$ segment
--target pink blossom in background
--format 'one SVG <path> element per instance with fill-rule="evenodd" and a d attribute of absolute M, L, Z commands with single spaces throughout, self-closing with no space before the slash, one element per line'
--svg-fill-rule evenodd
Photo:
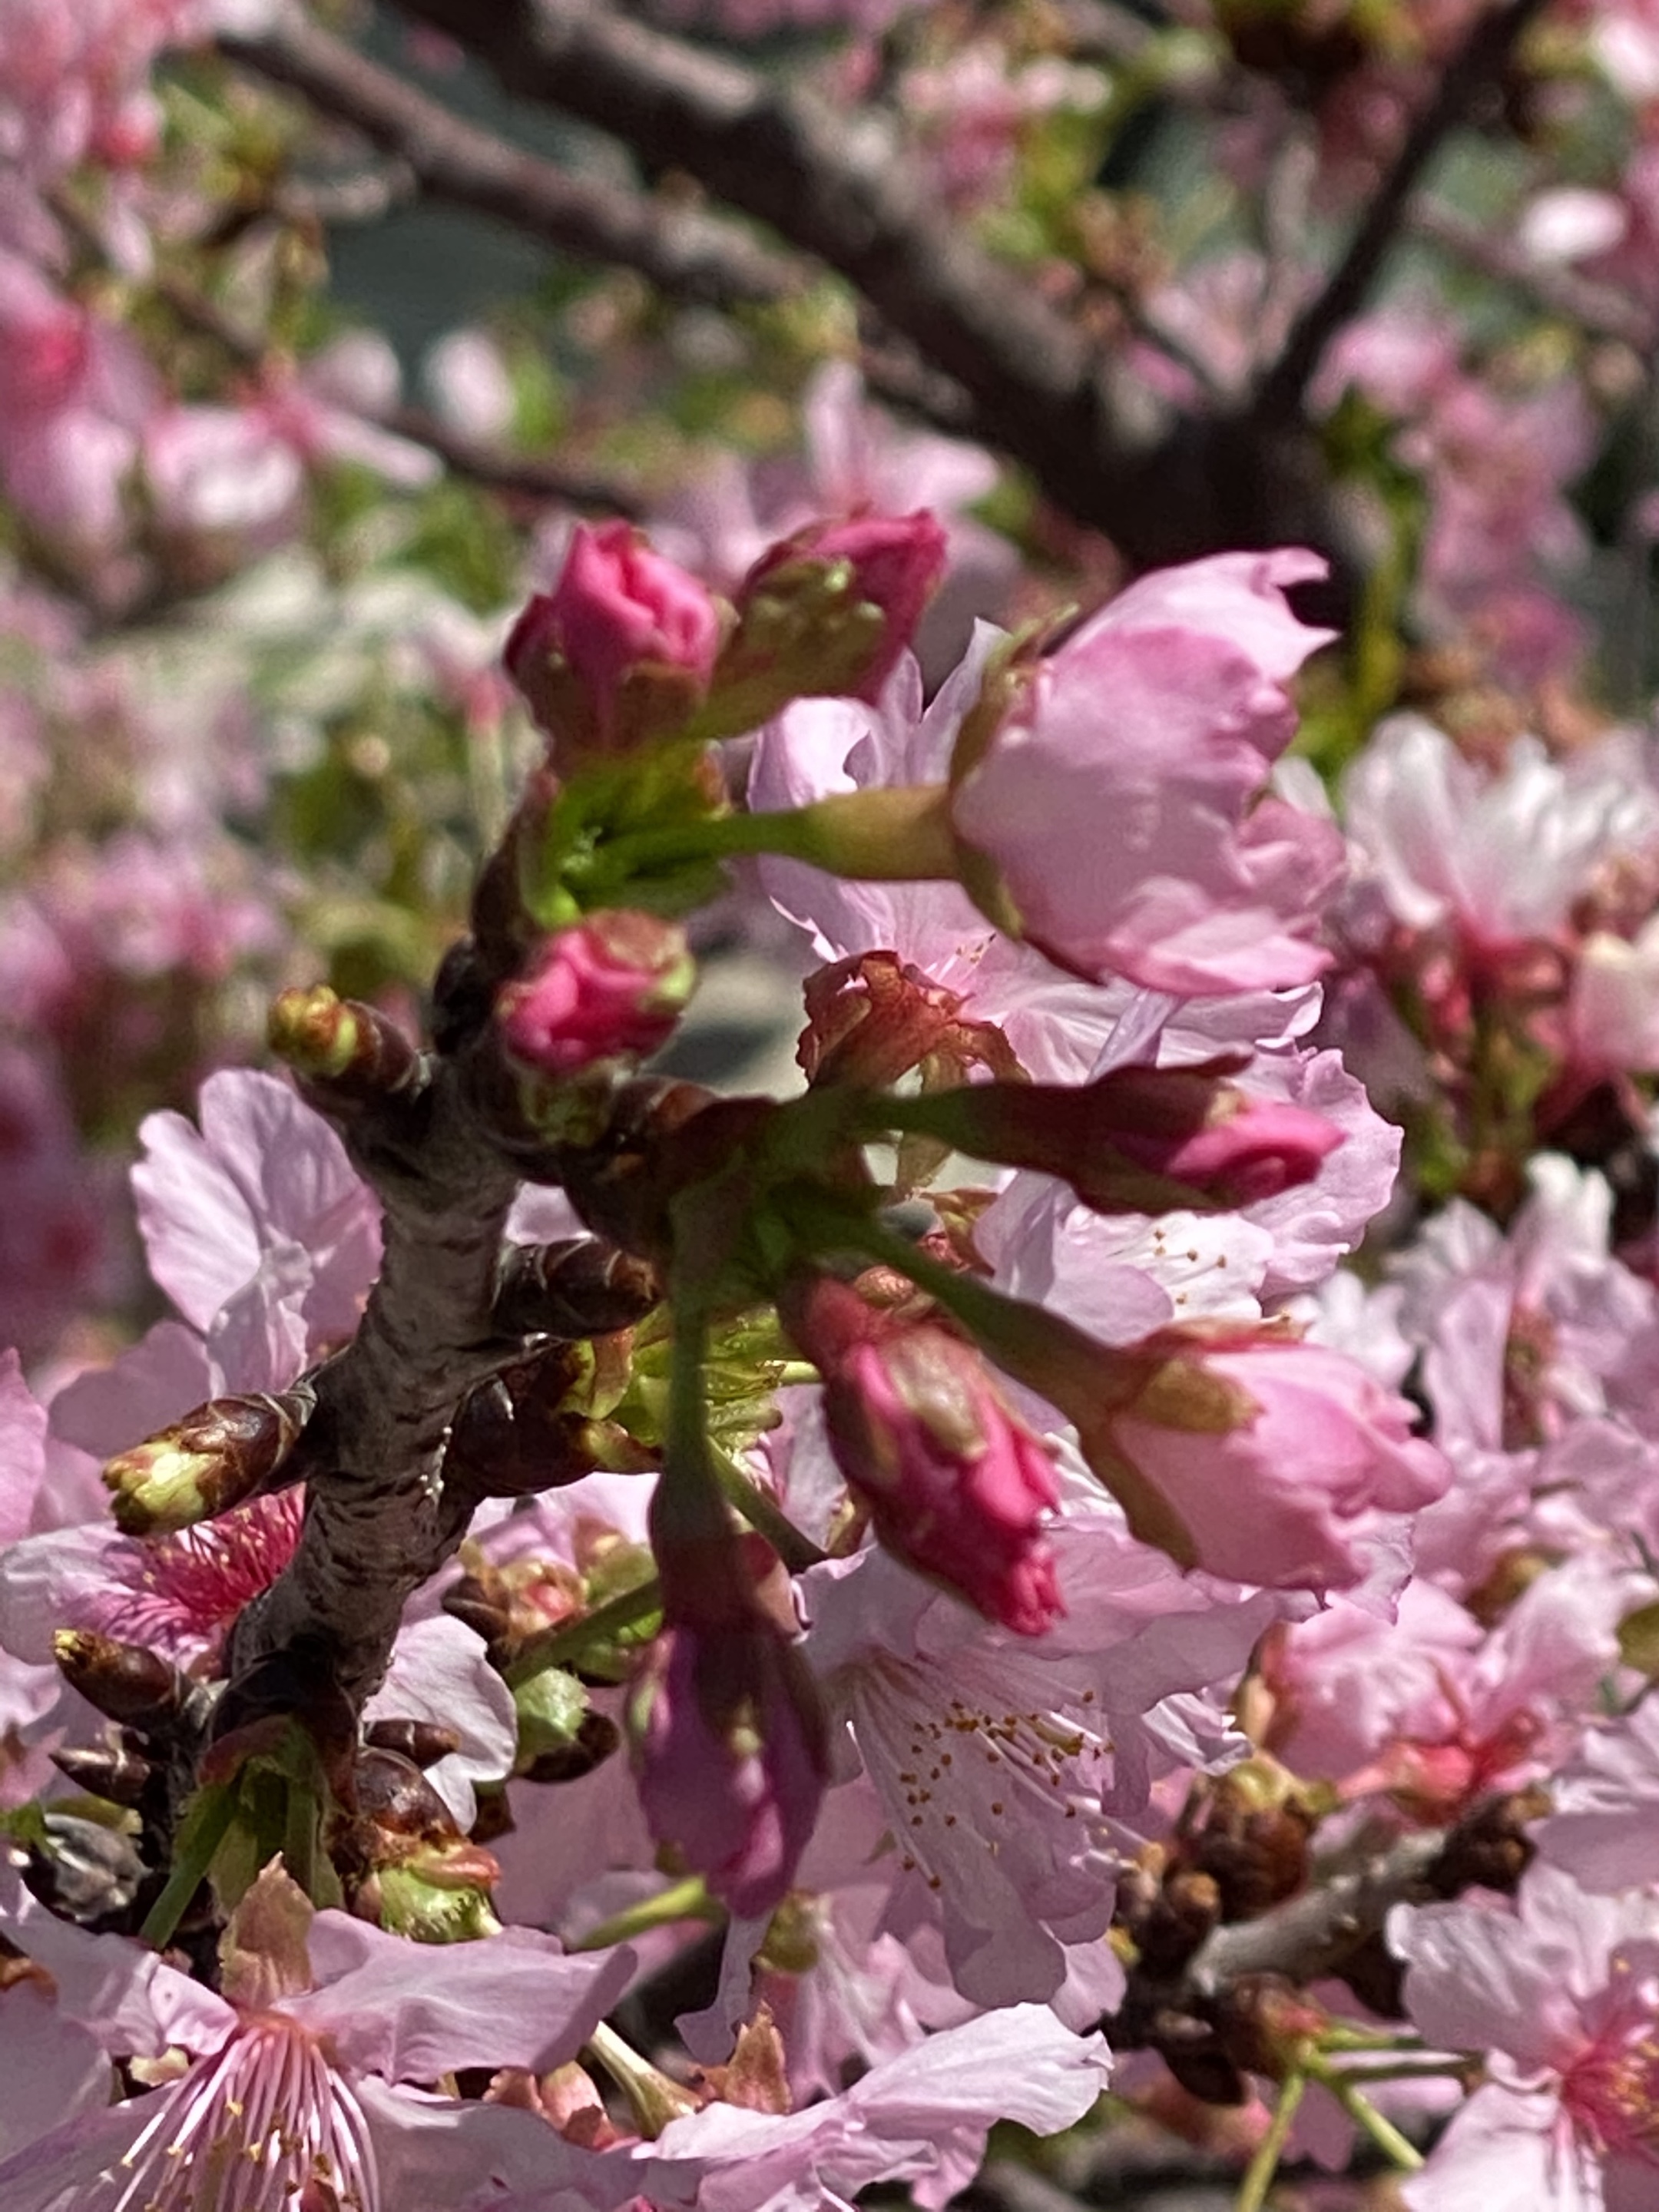
<path fill-rule="evenodd" d="M 1343 778 L 1343 805 L 1357 877 L 1375 882 L 1390 913 L 1413 931 L 1449 927 L 1477 955 L 1502 953 L 1537 939 L 1559 939 L 1569 928 L 1572 905 L 1595 888 L 1599 875 L 1659 845 L 1659 797 L 1649 783 L 1632 775 L 1617 746 L 1588 747 L 1564 763 L 1552 760 L 1535 739 L 1517 740 L 1500 772 L 1486 771 L 1461 755 L 1449 738 L 1420 718 L 1400 715 L 1385 723 Z"/>
<path fill-rule="evenodd" d="M 125 533 L 124 499 L 126 484 L 138 459 L 143 429 L 162 402 L 160 385 L 133 338 L 122 328 L 58 293 L 38 270 L 14 253 L 0 251 L 0 485 L 32 524 L 94 571 L 117 550 Z"/>
<path fill-rule="evenodd" d="M 77 1136 L 58 1065 L 49 1050 L 0 1042 L 0 1185 L 6 1194 L 0 1209 L 0 1345 L 17 1346 L 32 1360 L 49 1352 L 74 1316 L 112 1292 L 118 1277 L 108 1212 L 114 1194 L 109 1170 L 93 1163 Z"/>
<path fill-rule="evenodd" d="M 1024 136 L 1056 113 L 1089 112 L 1101 106 L 1108 94 L 1105 73 L 1051 56 L 1017 64 L 995 40 L 969 40 L 957 51 L 903 70 L 900 94 L 906 112 L 918 124 L 926 155 L 946 200 L 963 210 L 990 204 L 1009 185 Z"/>
<path fill-rule="evenodd" d="M 1514 395 L 1475 375 L 1447 335 L 1417 309 L 1385 307 L 1348 325 L 1321 371 L 1319 397 L 1334 406 L 1350 385 L 1402 422 L 1395 451 L 1420 477 L 1428 501 L 1426 535 L 1417 589 L 1422 608 L 1436 635 L 1474 643 L 1501 678 L 1528 685 L 1572 671 L 1585 650 L 1585 625 L 1553 588 L 1561 576 L 1583 572 L 1590 551 L 1584 531 L 1565 493 L 1594 457 L 1596 428 L 1578 380 L 1563 376 Z"/>

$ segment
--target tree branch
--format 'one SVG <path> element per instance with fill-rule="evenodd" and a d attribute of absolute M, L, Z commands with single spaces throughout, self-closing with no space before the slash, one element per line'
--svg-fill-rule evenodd
<path fill-rule="evenodd" d="M 1134 453 L 1116 421 L 1087 337 L 1012 272 L 986 254 L 938 204 L 878 116 L 849 114 L 728 58 L 712 55 L 585 0 L 510 0 L 484 11 L 463 0 L 396 0 L 401 12 L 443 31 L 485 59 L 507 89 L 573 115 L 622 139 L 652 167 L 683 168 L 712 193 L 834 268 L 934 368 L 970 394 L 976 431 L 1028 465 L 1060 506 L 1108 530 L 1130 548 L 1146 533 L 1146 455 Z"/>
<path fill-rule="evenodd" d="M 1362 303 L 1402 228 L 1409 201 L 1432 158 L 1487 84 L 1498 75 L 1544 0 L 1507 0 L 1479 17 L 1445 69 L 1436 92 L 1419 114 L 1340 260 L 1292 328 L 1281 355 L 1259 386 L 1249 413 L 1262 424 L 1285 422 L 1297 415 L 1330 341 Z"/>
<path fill-rule="evenodd" d="M 1583 276 L 1570 269 L 1542 263 L 1505 235 L 1437 200 L 1418 199 L 1409 210 L 1410 228 L 1481 275 L 1525 293 L 1542 309 L 1590 334 L 1622 342 L 1645 357 L 1653 350 L 1656 337 L 1655 319 L 1621 289 Z"/>
<path fill-rule="evenodd" d="M 220 47 L 230 58 L 303 95 L 313 106 L 351 126 L 404 167 L 430 197 L 502 219 L 587 263 L 633 269 L 672 295 L 724 307 L 772 303 L 799 289 L 804 276 L 799 264 L 715 216 L 567 171 L 467 122 L 388 70 L 299 16 L 290 16 L 260 37 L 222 37 Z"/>

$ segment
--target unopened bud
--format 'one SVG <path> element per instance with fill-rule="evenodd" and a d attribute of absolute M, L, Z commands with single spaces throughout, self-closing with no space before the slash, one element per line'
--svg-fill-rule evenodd
<path fill-rule="evenodd" d="M 364 1730 L 365 1745 L 372 1749 L 393 1753 L 422 1770 L 458 1751 L 462 1739 L 456 1729 L 426 1721 L 410 1718 L 386 1718 L 369 1723 Z"/>
<path fill-rule="evenodd" d="M 315 1401 L 312 1394 L 298 1390 L 278 1396 L 264 1394 L 227 1396 L 204 1404 L 168 1429 L 106 1462 L 102 1478 L 113 1496 L 112 1516 L 124 1534 L 143 1537 L 170 1534 L 228 1510 L 264 1488 L 289 1455 Z"/>
<path fill-rule="evenodd" d="M 128 1807 L 137 1806 L 157 1771 L 150 1761 L 126 1747 L 63 1747 L 52 1754 L 53 1763 L 77 1788 L 114 1804 Z"/>
<path fill-rule="evenodd" d="M 335 1105 L 358 1104 L 414 1088 L 423 1073 L 421 1051 L 386 1014 L 362 1002 L 341 999 L 327 986 L 287 988 L 274 1000 L 268 1020 L 270 1047 L 307 1086 Z"/>
<path fill-rule="evenodd" d="M 534 596 L 518 620 L 504 649 L 507 670 L 553 746 L 562 773 L 585 759 L 632 752 L 682 731 L 705 696 L 720 642 L 721 614 L 703 584 L 659 555 L 625 521 L 576 528 L 554 592 Z"/>
<path fill-rule="evenodd" d="M 629 909 L 603 910 L 546 940 L 528 975 L 504 988 L 495 1001 L 495 1018 L 504 1047 L 513 1060 L 535 1077 L 557 1082 L 599 1064 L 644 1059 L 667 1042 L 690 998 L 697 974 L 683 930 L 657 916 Z"/>
<path fill-rule="evenodd" d="M 189 1679 L 170 1662 L 148 1649 L 86 1630 L 60 1630 L 52 1638 L 54 1657 L 65 1679 L 100 1712 L 119 1723 L 142 1729 L 162 1726 L 178 1716 L 191 1689 Z"/>
<path fill-rule="evenodd" d="M 599 1238 L 584 1237 L 549 1244 L 510 1246 L 504 1258 L 495 1302 L 495 1321 L 503 1334 L 550 1334 L 572 1340 L 603 1335 L 630 1328 L 661 1300 L 662 1290 L 658 1273 L 647 1262 Z"/>
<path fill-rule="evenodd" d="M 912 644 L 921 617 L 945 569 L 944 532 L 930 513 L 900 517 L 866 516 L 811 528 L 770 549 L 751 568 L 738 593 L 738 627 L 714 670 L 709 708 L 717 735 L 754 727 L 795 698 L 809 695 L 851 696 L 874 701 L 902 653 Z"/>
<path fill-rule="evenodd" d="M 979 1352 L 936 1324 L 894 1324 L 872 1310 L 850 1285 L 818 1276 L 791 1288 L 783 1310 L 789 1332 L 824 1375 L 824 1417 L 837 1463 L 869 1511 L 881 1541 L 915 1570 L 943 1583 L 992 1619 L 1020 1634 L 1041 1635 L 1063 1610 L 1044 1527 L 1060 1498 L 1051 1453 L 1003 1401 Z"/>
<path fill-rule="evenodd" d="M 626 1387 L 629 1370 L 625 1344 L 615 1337 L 556 1345 L 532 1359 L 515 1363 L 468 1395 L 453 1425 L 444 1462 L 445 1480 L 459 1481 L 483 1498 L 528 1495 L 581 1479 L 603 1463 L 611 1425 L 594 1413 L 614 1406 Z"/>
<path fill-rule="evenodd" d="M 1233 1209 L 1312 1180 L 1323 1159 L 1343 1141 L 1342 1133 L 1322 1115 L 1287 1103 L 1253 1099 L 1226 1079 L 1241 1064 L 1225 1058 L 1200 1066 L 1165 1069 L 1136 1066 L 1114 1070 L 1082 1086 L 992 1082 L 891 1103 L 890 1126 L 928 1134 L 976 1158 L 1053 1175 L 1069 1183 L 1083 1203 L 1103 1212 Z"/>

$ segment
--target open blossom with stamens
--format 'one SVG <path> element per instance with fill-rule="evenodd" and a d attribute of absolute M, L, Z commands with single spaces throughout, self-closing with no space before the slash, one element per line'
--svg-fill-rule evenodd
<path fill-rule="evenodd" d="M 0 2162 L 0 2202 L 17 2212 L 286 2212 L 329 2205 L 361 2212 L 444 2212 L 486 2179 L 499 2191 L 536 2179 L 574 2189 L 573 2204 L 625 2202 L 629 2185 L 595 2154 L 577 2152 L 528 2115 L 396 2088 L 400 2081 L 433 2081 L 455 2069 L 507 2063 L 544 2069 L 568 2061 L 625 1987 L 633 1958 L 624 1948 L 568 1958 L 552 1938 L 524 1929 L 448 1947 L 437 1973 L 433 1953 L 335 1911 L 318 1913 L 275 1861 L 233 1915 L 222 1946 L 222 1996 L 187 1978 L 135 1942 L 82 1930 L 48 1914 L 9 1869 L 0 1870 L 0 1909 L 10 1942 L 53 1978 L 63 2015 L 89 2028 L 112 2057 L 152 2059 L 173 2051 L 185 2063 L 164 2086 L 68 2118 Z"/>
<path fill-rule="evenodd" d="M 884 1805 L 919 1908 L 939 1914 L 951 1976 L 962 1994 L 988 2006 L 1053 1998 L 1067 1975 L 1066 1946 L 1093 1942 L 1109 1923 L 1118 1869 L 1117 1837 L 1146 1809 L 1152 1780 L 1172 1766 L 1227 1763 L 1244 1744 L 1190 1694 L 1235 1671 L 1275 1616 L 1304 1602 L 1182 1575 L 1159 1554 L 1133 1541 L 1110 1508 L 1086 1506 L 1055 1527 L 1054 1541 L 1066 1616 L 1040 1642 L 1014 1641 L 875 1549 L 810 1569 L 801 1591 L 812 1623 L 802 1650 Z"/>
<path fill-rule="evenodd" d="M 1388 1927 L 1389 1946 L 1406 1960 L 1405 2010 L 1432 2045 L 1486 2054 L 1483 2083 L 1458 2113 L 1423 2170 L 1401 2189 L 1413 2212 L 1485 2212 L 1494 2205 L 1570 2207 L 1572 2212 L 1637 2212 L 1659 2200 L 1659 1900 L 1645 1890 L 1612 1899 L 1588 1896 L 1557 1869 L 1537 1865 L 1526 1875 L 1513 1909 L 1456 1904 L 1395 1910 Z"/>

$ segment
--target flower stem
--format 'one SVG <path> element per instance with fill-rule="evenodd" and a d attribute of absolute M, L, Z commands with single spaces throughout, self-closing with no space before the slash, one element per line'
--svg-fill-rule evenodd
<path fill-rule="evenodd" d="M 729 1504 L 767 1540 L 792 1574 L 800 1573 L 827 1559 L 828 1553 L 795 1527 L 769 1493 L 752 1480 L 731 1455 L 715 1448 L 711 1455 L 716 1479 Z"/>
<path fill-rule="evenodd" d="M 923 785 L 840 793 L 798 809 L 719 815 L 622 835 L 603 845 L 590 865 L 594 884 L 617 883 L 681 866 L 751 854 L 769 854 L 797 860 L 846 878 L 866 880 L 954 880 L 957 872 L 956 848 L 949 824 L 947 787 Z"/>
<path fill-rule="evenodd" d="M 1310 2054 L 1305 2061 L 1306 2072 L 1334 2097 L 1344 2111 L 1395 2165 L 1406 2171 L 1418 2171 L 1425 2163 L 1422 2154 L 1364 2094 L 1346 2073 Z"/>
<path fill-rule="evenodd" d="M 693 1875 L 608 1917 L 566 1946 L 572 1953 L 603 1949 L 659 1927 L 693 1918 L 717 1923 L 722 1912 L 709 1897 L 702 1877 Z"/>
<path fill-rule="evenodd" d="M 1301 2071 L 1291 2071 L 1283 2081 L 1269 2127 L 1260 2142 L 1241 2181 L 1234 2212 L 1261 2212 L 1287 2142 L 1291 2128 L 1307 2086 L 1308 2076 Z"/>
<path fill-rule="evenodd" d="M 161 1950 L 170 1942 L 232 1824 L 237 1807 L 236 1790 L 228 1784 L 208 1784 L 178 1832 L 175 1863 L 165 1886 L 151 1906 L 139 1930 L 140 1939 Z"/>
<path fill-rule="evenodd" d="M 654 1575 L 576 1619 L 527 1641 L 503 1671 L 508 1686 L 516 1688 L 549 1668 L 569 1664 L 595 1644 L 605 1642 L 659 1610 L 661 1596 L 659 1584 Z"/>

